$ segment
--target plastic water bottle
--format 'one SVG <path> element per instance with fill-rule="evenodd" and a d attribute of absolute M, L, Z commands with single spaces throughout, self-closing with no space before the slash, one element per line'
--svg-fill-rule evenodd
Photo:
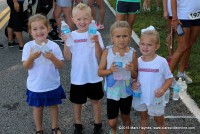
<path fill-rule="evenodd" d="M 167 89 L 167 90 L 164 95 L 165 97 L 165 103 L 168 103 L 169 101 L 170 93 L 170 89 Z"/>
<path fill-rule="evenodd" d="M 179 93 L 182 87 L 182 81 L 180 77 L 179 79 L 176 83 L 173 88 L 173 100 L 175 100 L 175 101 L 179 99 Z"/>
<path fill-rule="evenodd" d="M 182 84 L 182 88 L 179 93 L 180 98 L 183 99 L 184 99 L 184 97 L 187 93 L 187 85 L 186 81 L 183 81 Z"/>
<path fill-rule="evenodd" d="M 67 26 L 67 22 L 66 24 L 65 21 L 61 21 L 61 29 L 62 33 L 67 35 L 67 39 L 66 42 L 67 46 L 72 46 L 74 43 L 73 39 L 71 35 L 71 31 L 68 25 Z"/>
<path fill-rule="evenodd" d="M 95 42 L 90 39 L 95 35 L 96 35 L 97 31 L 97 27 L 95 23 L 95 19 L 94 21 L 93 19 L 88 28 L 88 37 L 89 35 L 88 40 L 88 44 L 90 47 L 94 47 L 95 46 Z"/>
<path fill-rule="evenodd" d="M 133 107 L 136 108 L 140 105 L 141 99 L 142 90 L 141 92 L 141 86 L 139 82 L 136 82 L 136 83 L 138 87 L 137 89 L 133 89 L 132 96 L 133 97 L 132 104 Z"/>
<path fill-rule="evenodd" d="M 123 67 L 122 56 L 121 58 L 120 53 L 116 53 L 116 55 L 114 57 L 114 64 L 117 66 L 118 70 L 118 71 L 113 73 L 113 76 L 115 80 L 124 80 L 122 79 L 123 77 L 122 71 Z"/>
<path fill-rule="evenodd" d="M 122 60 L 123 60 L 123 72 L 124 76 L 123 74 L 123 80 L 127 80 L 131 79 L 131 72 L 126 70 L 125 68 L 127 64 L 128 65 L 130 61 L 131 63 L 131 60 L 128 55 L 128 53 L 125 53 Z"/>
<path fill-rule="evenodd" d="M 47 46 L 43 41 L 41 45 L 41 50 L 43 54 L 44 54 L 48 52 L 50 52 L 50 48 L 48 47 Z"/>
<path fill-rule="evenodd" d="M 153 103 L 154 107 L 155 113 L 158 114 L 162 113 L 163 105 L 163 97 L 158 97 L 160 98 L 154 97 Z"/>

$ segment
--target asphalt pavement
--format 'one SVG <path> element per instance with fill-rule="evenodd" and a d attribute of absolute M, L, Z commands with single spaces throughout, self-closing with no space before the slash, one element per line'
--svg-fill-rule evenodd
<path fill-rule="evenodd" d="M 28 106 L 25 101 L 26 99 L 26 85 L 27 71 L 23 67 L 21 61 L 21 57 L 22 53 L 18 51 L 17 47 L 12 48 L 8 48 L 7 43 L 7 39 L 4 34 L 4 28 L 0 32 L 0 43 L 3 43 L 5 47 L 4 49 L 0 49 L 0 120 L 0 134 L 31 134 L 35 132 L 35 128 L 32 115 L 32 108 Z M 200 131 L 200 124 L 198 121 L 183 103 L 181 100 L 175 101 L 172 100 L 172 95 L 171 93 L 170 102 L 167 104 L 165 114 L 166 122 L 166 126 L 169 134 L 198 134 Z M 61 82 L 64 88 L 67 95 L 67 99 L 63 101 L 63 104 L 59 106 L 60 110 L 59 121 L 59 126 L 61 129 L 63 134 L 73 134 L 73 123 L 74 121 L 73 116 L 72 105 L 69 99 L 70 73 L 70 62 L 64 61 L 65 65 L 63 69 L 60 70 Z M 92 134 L 94 120 L 90 100 L 83 106 L 82 119 L 84 127 L 84 134 Z M 109 31 L 110 26 L 114 22 L 115 18 L 113 14 L 107 6 L 106 9 L 106 14 L 104 23 L 105 29 L 100 32 L 102 36 L 104 43 L 106 46 L 110 44 Z M 103 133 L 106 133 L 110 130 L 107 124 L 106 107 L 106 97 L 104 96 L 102 104 L 102 113 Z M 131 133 L 139 133 L 138 126 L 139 118 L 138 113 L 133 110 L 131 112 L 132 125 L 131 128 Z M 50 134 L 51 132 L 50 117 L 49 112 L 47 107 L 44 111 L 44 115 L 43 119 L 44 123 L 44 129 L 46 134 Z M 152 117 L 150 117 L 149 127 L 147 128 L 149 134 L 154 134 L 158 133 L 158 131 Z M 122 124 L 121 119 L 119 119 L 119 128 L 118 132 L 121 133 L 123 132 L 121 128 Z M 27 33 L 23 33 L 26 42 L 29 41 L 29 37 Z M 131 46 L 137 50 L 137 45 L 133 40 Z M 59 48 L 63 49 L 62 44 Z"/>

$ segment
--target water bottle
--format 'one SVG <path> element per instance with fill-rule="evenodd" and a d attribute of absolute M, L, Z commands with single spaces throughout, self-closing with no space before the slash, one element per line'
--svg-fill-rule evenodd
<path fill-rule="evenodd" d="M 128 65 L 130 61 L 131 63 L 131 60 L 128 54 L 129 53 L 125 53 L 122 60 L 123 60 L 123 72 L 124 76 L 123 74 L 123 80 L 127 80 L 131 79 L 131 72 L 126 70 L 125 68 L 127 64 Z"/>
<path fill-rule="evenodd" d="M 154 107 L 155 113 L 159 115 L 160 114 L 163 112 L 163 97 L 158 97 L 160 98 L 154 97 L 153 103 Z"/>
<path fill-rule="evenodd" d="M 165 103 L 168 103 L 169 101 L 170 93 L 170 89 L 167 89 L 167 90 L 164 95 L 165 97 Z"/>
<path fill-rule="evenodd" d="M 133 101 L 132 99 L 132 105 L 134 108 L 138 108 L 138 106 L 139 106 L 141 101 L 141 97 L 142 91 L 141 90 L 141 86 L 139 82 L 136 82 L 138 88 L 137 89 L 133 89 L 132 92 Z"/>
<path fill-rule="evenodd" d="M 184 99 L 185 94 L 186 96 L 187 90 L 187 85 L 186 81 L 183 81 L 182 84 L 182 89 L 180 91 L 179 95 L 181 99 Z"/>
<path fill-rule="evenodd" d="M 182 81 L 180 77 L 179 79 L 176 83 L 173 88 L 173 100 L 175 100 L 175 101 L 179 99 L 179 93 L 182 87 Z"/>
<path fill-rule="evenodd" d="M 125 80 L 125 84 L 126 92 L 128 95 L 132 95 L 133 94 L 132 85 L 132 80 L 130 78 L 129 80 Z"/>
<path fill-rule="evenodd" d="M 61 29 L 62 33 L 67 35 L 67 39 L 66 42 L 67 46 L 72 46 L 74 42 L 72 36 L 71 35 L 71 31 L 68 25 L 66 25 L 68 24 L 64 22 L 66 21 L 61 21 Z"/>
<path fill-rule="evenodd" d="M 41 50 L 43 54 L 48 53 L 46 52 L 50 52 L 49 46 L 48 48 L 47 46 L 43 41 L 41 45 Z"/>
<path fill-rule="evenodd" d="M 121 58 L 120 53 L 116 53 L 116 55 L 114 57 L 114 64 L 117 66 L 118 70 L 118 71 L 113 73 L 113 76 L 115 80 L 124 80 L 122 79 L 123 77 L 122 71 L 123 67 L 122 56 Z"/>
<path fill-rule="evenodd" d="M 88 28 L 88 44 L 90 47 L 94 47 L 95 46 L 95 42 L 90 39 L 95 35 L 96 35 L 97 31 L 97 27 L 95 23 L 95 19 L 94 21 L 93 19 Z"/>

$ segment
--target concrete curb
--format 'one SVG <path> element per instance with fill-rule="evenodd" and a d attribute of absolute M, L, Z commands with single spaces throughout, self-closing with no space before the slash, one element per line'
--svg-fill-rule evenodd
<path fill-rule="evenodd" d="M 197 105 L 194 101 L 190 96 L 191 95 L 185 94 L 184 93 L 181 99 L 182 101 L 190 111 L 197 119 L 200 124 L 200 110 Z M 139 44 L 139 38 L 137 34 L 133 31 L 132 32 L 132 36 L 131 36 L 136 43 Z M 106 0 L 104 0 L 104 1 L 108 7 L 112 12 L 115 16 L 116 14 L 115 10 L 111 7 L 110 3 Z"/>

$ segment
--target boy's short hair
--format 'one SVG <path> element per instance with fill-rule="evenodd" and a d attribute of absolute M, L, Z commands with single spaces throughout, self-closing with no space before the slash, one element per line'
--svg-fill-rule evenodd
<path fill-rule="evenodd" d="M 128 31 L 131 36 L 131 34 L 132 30 L 128 22 L 126 21 L 117 21 L 111 25 L 110 32 L 110 37 L 114 36 L 113 35 L 113 31 L 117 28 L 127 28 Z"/>
<path fill-rule="evenodd" d="M 141 37 L 144 35 L 155 36 L 155 42 L 156 44 L 160 44 L 160 39 L 159 32 L 155 30 L 147 30 L 141 33 Z"/>
<path fill-rule="evenodd" d="M 47 17 L 41 14 L 34 14 L 36 15 L 31 16 L 28 21 L 28 30 L 30 34 L 31 30 L 31 23 L 37 21 L 43 21 L 44 25 L 49 29 L 50 29 L 50 26 L 47 18 L 45 18 Z"/>
<path fill-rule="evenodd" d="M 92 13 L 91 9 L 88 5 L 81 3 L 79 3 L 79 4 L 74 7 L 73 6 L 72 13 L 73 18 L 77 10 L 86 10 L 91 17 L 92 17 Z"/>

